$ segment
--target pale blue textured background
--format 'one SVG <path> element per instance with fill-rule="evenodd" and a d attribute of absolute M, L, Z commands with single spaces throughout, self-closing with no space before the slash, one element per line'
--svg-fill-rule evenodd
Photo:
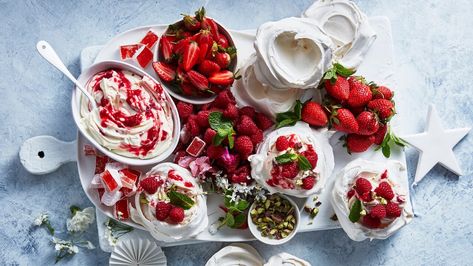
<path fill-rule="evenodd" d="M 117 33 L 142 25 L 174 22 L 181 12 L 190 12 L 205 3 L 209 15 L 234 29 L 254 28 L 266 21 L 300 14 L 312 1 L 218 1 L 194 2 L 184 1 L 18 1 L 0 0 L 0 227 L 0 264 L 25 265 L 51 265 L 55 258 L 45 230 L 34 230 L 31 226 L 33 217 L 45 209 L 52 214 L 52 224 L 63 232 L 69 205 L 91 206 L 80 186 L 75 163 L 62 166 L 56 173 L 40 177 L 30 175 L 22 168 L 17 155 L 19 147 L 24 140 L 37 135 L 51 135 L 64 140 L 73 140 L 77 134 L 70 110 L 71 83 L 38 56 L 34 48 L 37 40 L 44 39 L 50 41 L 75 75 L 79 75 L 79 53 L 85 47 L 104 43 Z M 428 102 L 436 105 L 446 127 L 473 126 L 473 89 L 471 78 L 473 71 L 473 4 L 470 0 L 450 1 L 441 0 L 433 1 L 392 0 L 374 1 L 356 1 L 369 16 L 382 15 L 388 16 L 392 22 L 398 84 L 398 96 L 409 109 L 409 116 L 402 119 L 412 128 L 408 133 L 416 133 L 423 129 Z M 398 234 L 385 241 L 352 242 L 341 230 L 300 234 L 287 244 L 275 247 L 252 243 L 266 259 L 283 250 L 310 261 L 315 265 L 465 265 L 473 263 L 473 136 L 471 134 L 456 147 L 455 152 L 466 175 L 459 178 L 439 166 L 435 167 L 415 190 L 416 210 L 422 214 Z M 194 245 L 164 249 L 170 265 L 203 265 L 210 256 L 226 244 L 210 243 L 205 245 Z M 66 262 L 72 265 L 107 265 L 109 254 L 97 249 L 82 252 Z M 408 150 L 409 174 L 412 182 L 418 153 Z M 88 238 L 98 245 L 95 227 L 90 230 Z"/>

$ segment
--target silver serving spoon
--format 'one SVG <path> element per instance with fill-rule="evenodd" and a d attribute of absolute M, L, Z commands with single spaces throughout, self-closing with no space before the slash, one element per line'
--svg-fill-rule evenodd
<path fill-rule="evenodd" d="M 96 109 L 97 107 L 95 100 L 91 94 L 85 89 L 69 71 L 49 43 L 43 40 L 42 40 L 37 43 L 36 47 L 40 55 L 48 61 L 52 65 L 60 71 L 76 85 L 88 99 L 91 104 L 93 109 Z"/>

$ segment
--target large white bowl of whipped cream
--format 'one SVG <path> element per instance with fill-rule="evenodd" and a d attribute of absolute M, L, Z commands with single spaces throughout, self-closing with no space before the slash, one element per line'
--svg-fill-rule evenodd
<path fill-rule="evenodd" d="M 81 133 L 100 151 L 109 157 L 125 164 L 138 166 L 154 164 L 164 160 L 173 152 L 178 143 L 180 128 L 180 122 L 175 104 L 169 95 L 154 78 L 143 71 L 127 63 L 116 61 L 104 61 L 92 65 L 79 76 L 78 81 L 85 86 L 95 99 L 98 108 L 93 109 L 87 99 L 76 89 L 73 94 L 72 101 L 72 111 L 74 119 Z"/>
<path fill-rule="evenodd" d="M 408 180 L 404 178 L 406 169 L 404 165 L 399 161 L 389 160 L 382 162 L 369 161 L 361 159 L 356 159 L 348 164 L 337 174 L 332 191 L 331 200 L 332 205 L 340 223 L 343 229 L 352 240 L 358 241 L 362 241 L 366 239 L 386 239 L 404 226 L 411 222 L 414 216 L 409 196 Z"/>
<path fill-rule="evenodd" d="M 302 122 L 298 122 L 295 126 L 281 128 L 270 133 L 259 147 L 257 153 L 248 158 L 252 168 L 251 174 L 254 179 L 268 190 L 272 194 L 277 192 L 297 197 L 304 198 L 319 192 L 324 188 L 327 180 L 331 175 L 334 168 L 334 157 L 332 148 L 329 143 L 330 132 L 325 129 L 316 130 L 309 127 L 308 123 Z"/>

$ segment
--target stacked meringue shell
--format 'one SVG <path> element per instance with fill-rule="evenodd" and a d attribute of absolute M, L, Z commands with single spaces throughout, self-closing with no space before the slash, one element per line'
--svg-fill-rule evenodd
<path fill-rule="evenodd" d="M 302 94 L 306 94 L 308 90 L 317 86 L 323 78 L 324 73 L 331 67 L 332 63 L 339 63 L 349 68 L 357 68 L 363 60 L 370 47 L 376 38 L 376 34 L 371 27 L 367 18 L 353 2 L 345 0 L 333 0 L 331 1 L 317 1 L 304 12 L 301 18 L 295 17 L 286 18 L 278 21 L 264 23 L 258 28 L 254 45 L 256 52 L 248 61 L 243 68 L 241 81 L 236 84 L 234 91 L 238 102 L 244 104 L 250 104 L 267 115 L 274 117 L 278 113 L 284 112 L 292 108 L 296 99 L 300 98 Z"/>

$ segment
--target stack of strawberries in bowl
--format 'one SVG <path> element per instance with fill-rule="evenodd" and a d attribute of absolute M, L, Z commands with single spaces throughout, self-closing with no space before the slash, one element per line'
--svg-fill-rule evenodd
<path fill-rule="evenodd" d="M 171 94 L 177 99 L 197 104 L 207 103 L 213 100 L 217 93 L 230 87 L 236 76 L 234 72 L 237 64 L 236 51 L 233 41 L 229 33 L 219 24 L 212 19 L 205 16 L 205 10 L 203 7 L 195 12 L 195 16 L 184 15 L 183 19 L 169 26 L 163 35 L 160 40 L 157 59 L 152 65 L 161 81 L 168 87 Z"/>

